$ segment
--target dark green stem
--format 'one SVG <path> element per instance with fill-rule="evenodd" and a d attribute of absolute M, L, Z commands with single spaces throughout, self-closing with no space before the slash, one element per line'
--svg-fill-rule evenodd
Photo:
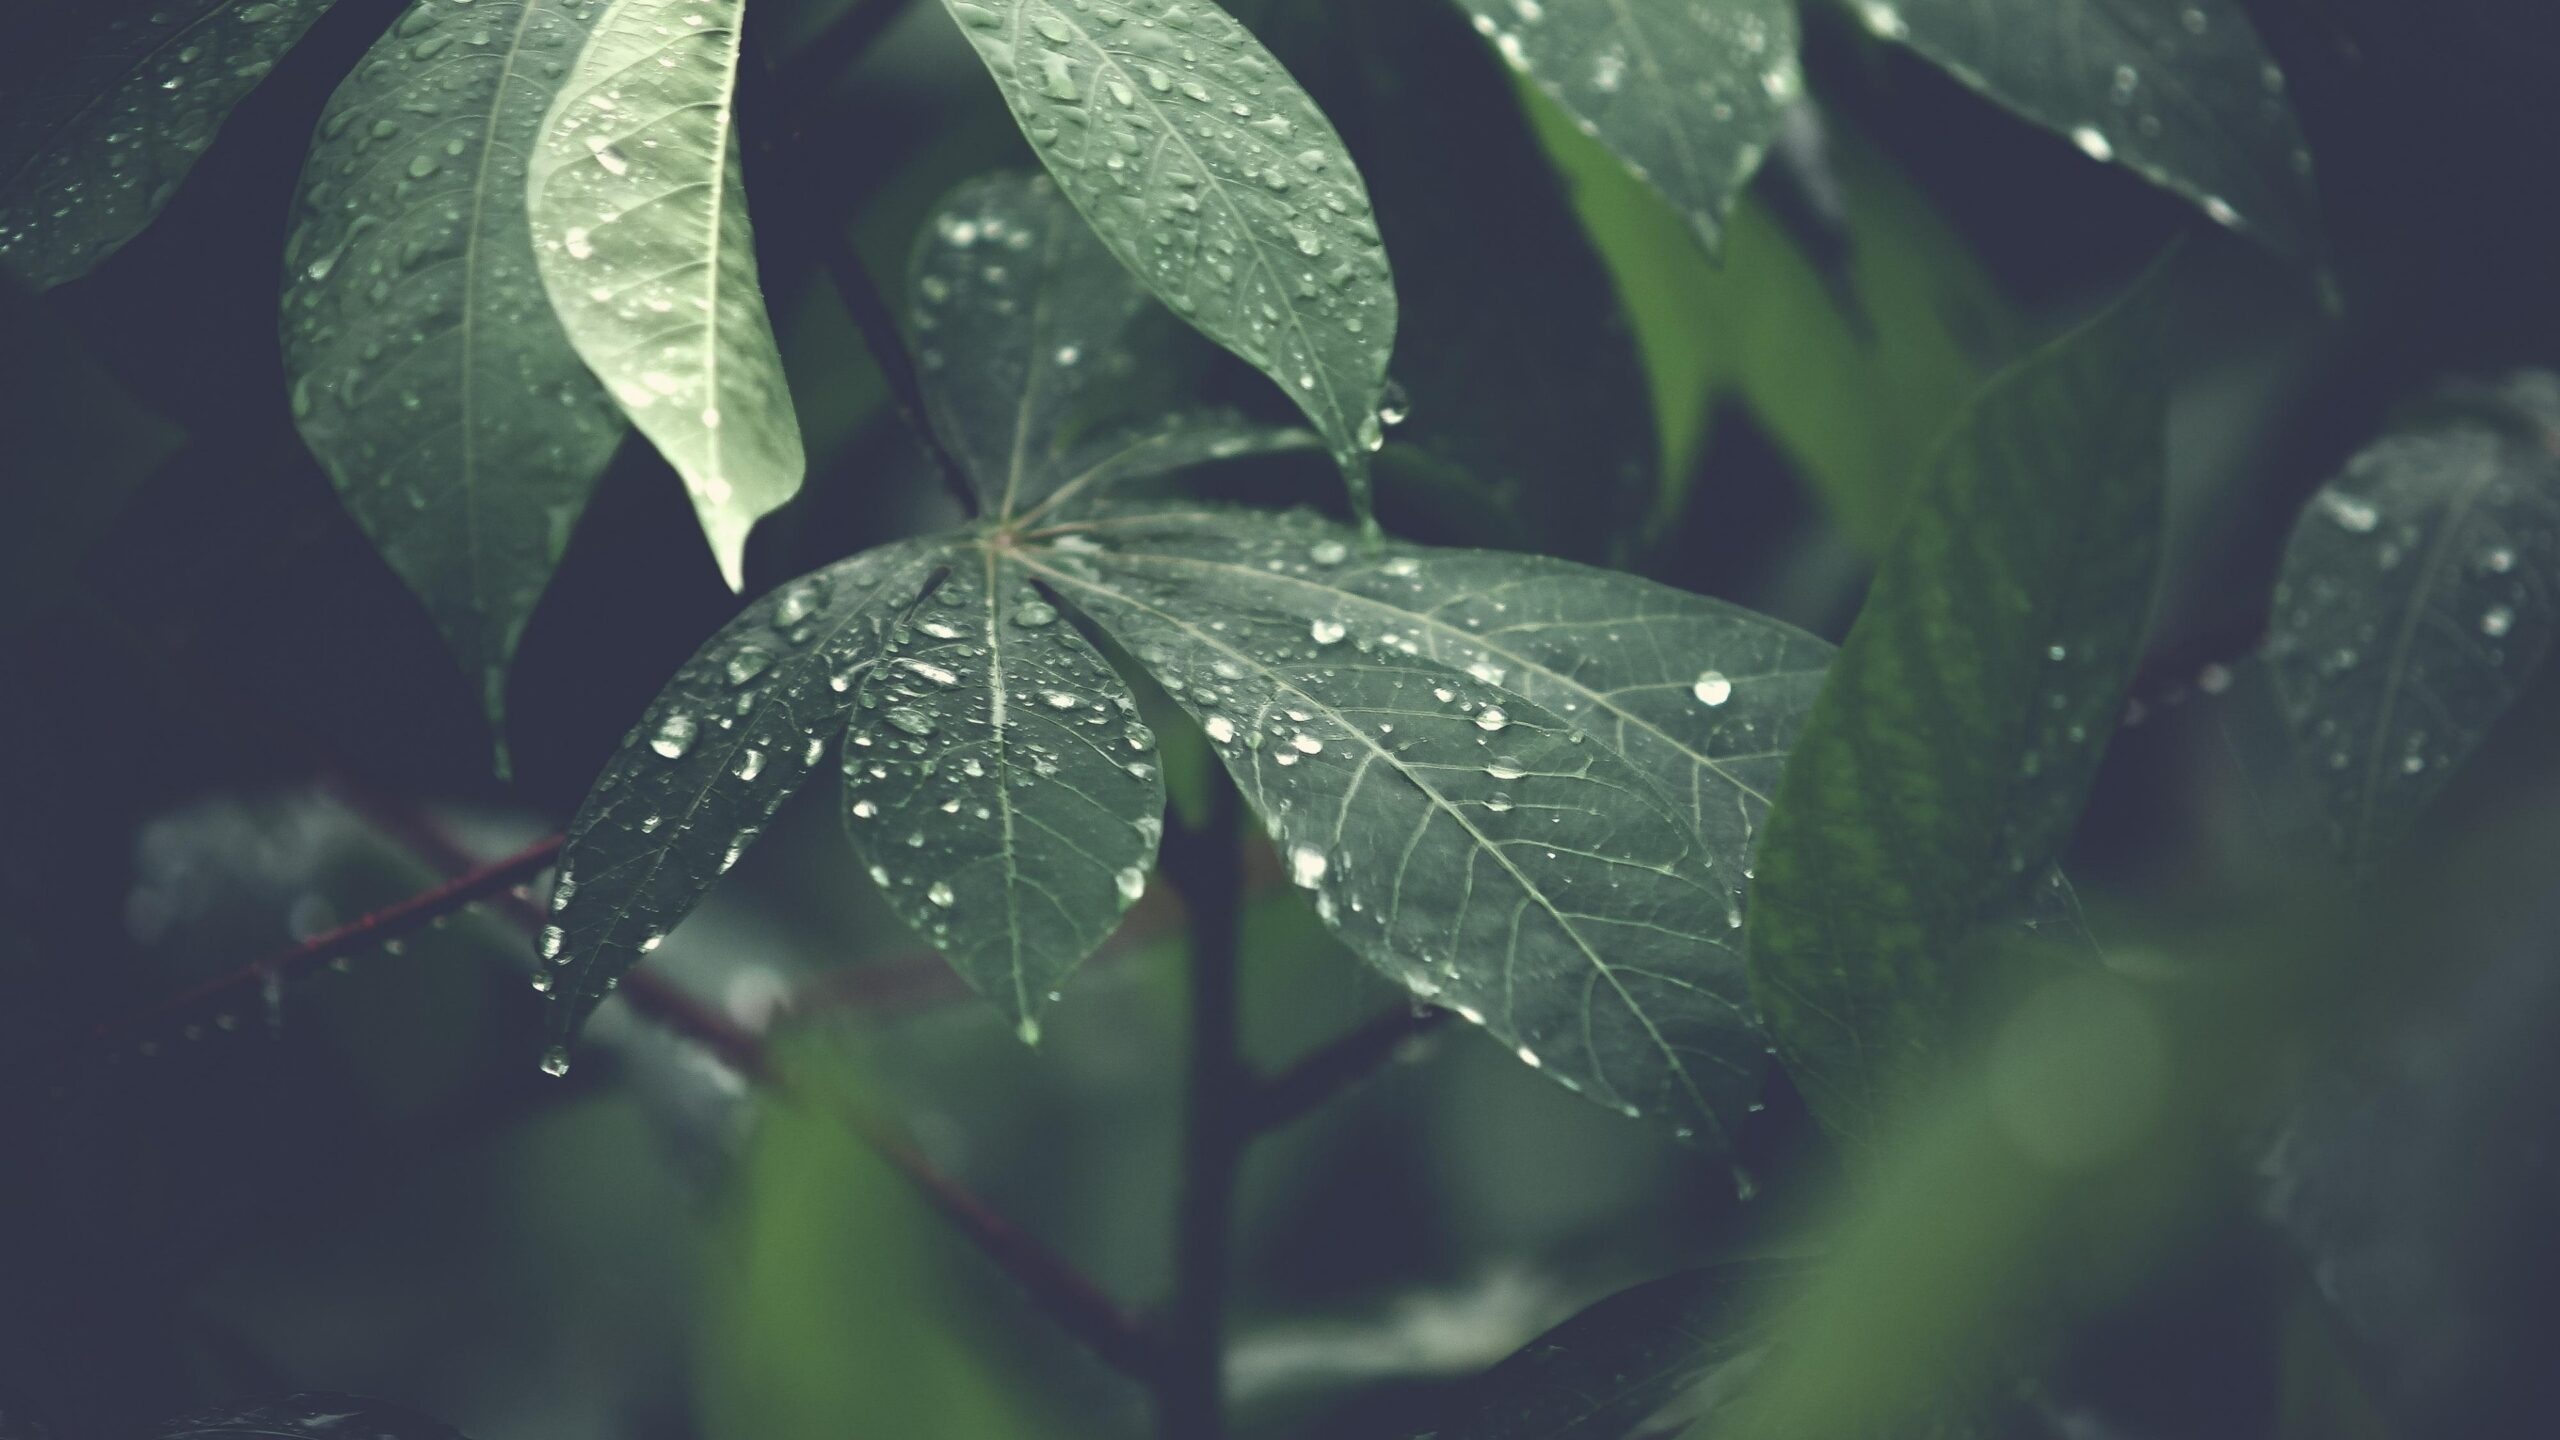
<path fill-rule="evenodd" d="M 1156 1393 L 1159 1440 L 1215 1440 L 1224 1434 L 1223 1395 L 1226 1302 L 1234 1204 L 1240 1165 L 1251 1131 L 1246 1109 L 1252 1089 L 1240 1052 L 1238 963 L 1243 879 L 1238 837 L 1242 801 L 1224 772 L 1214 772 L 1214 801 L 1208 821 L 1167 848 L 1164 869 L 1181 893 L 1189 916 L 1190 983 L 1187 1106 L 1182 1156 L 1182 1192 L 1176 1237 L 1174 1296 L 1164 1319 Z"/>

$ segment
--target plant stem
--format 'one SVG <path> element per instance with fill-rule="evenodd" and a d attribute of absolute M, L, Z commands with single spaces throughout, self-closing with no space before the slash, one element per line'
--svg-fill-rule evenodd
<path fill-rule="evenodd" d="M 1377 1017 L 1309 1054 L 1256 1086 L 1244 1107 L 1244 1124 L 1256 1135 L 1286 1126 L 1328 1103 L 1372 1075 L 1408 1043 L 1441 1028 L 1451 1015 L 1447 1010 L 1406 1006 Z"/>
<path fill-rule="evenodd" d="M 1215 1440 L 1224 1433 L 1223 1394 L 1225 1318 L 1234 1200 L 1243 1152 L 1251 1137 L 1245 1109 L 1252 1090 L 1240 1050 L 1238 958 L 1244 876 L 1237 838 L 1242 800 L 1226 775 L 1212 767 L 1215 792 L 1209 820 L 1166 851 L 1165 871 L 1182 892 L 1190 920 L 1189 1052 L 1180 1211 L 1177 1221 L 1174 1296 L 1164 1319 L 1162 1369 L 1156 1383 L 1157 1431 L 1162 1440 Z"/>
<path fill-rule="evenodd" d="M 917 368 L 890 305 L 840 228 L 832 226 L 821 239 L 821 262 L 882 372 L 894 404 L 945 487 L 968 517 L 977 517 L 981 508 L 962 468 L 932 426 Z"/>

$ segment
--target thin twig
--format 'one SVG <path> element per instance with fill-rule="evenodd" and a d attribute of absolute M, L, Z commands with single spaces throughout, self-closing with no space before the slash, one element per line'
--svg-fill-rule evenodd
<path fill-rule="evenodd" d="M 1448 1010 L 1405 1007 L 1383 1014 L 1316 1050 L 1255 1087 L 1244 1107 L 1244 1122 L 1254 1133 L 1265 1133 L 1290 1124 L 1326 1104 L 1373 1075 L 1405 1045 L 1440 1028 L 1450 1017 Z"/>
<path fill-rule="evenodd" d="M 119 1022 L 99 1026 L 98 1037 L 113 1040 L 172 1015 L 206 1007 L 235 991 L 245 991 L 292 979 L 336 959 L 403 936 L 532 878 L 556 861 L 563 839 L 554 835 L 508 857 L 472 869 L 444 883 L 282 951 L 206 981 Z"/>
<path fill-rule="evenodd" d="M 831 225 L 822 239 L 821 262 L 883 374 L 893 402 L 941 481 L 966 514 L 974 518 L 981 508 L 962 468 L 933 427 L 917 367 L 888 301 L 840 228 Z"/>
<path fill-rule="evenodd" d="M 1242 799 L 1228 777 L 1212 768 L 1214 797 L 1208 821 L 1164 852 L 1164 867 L 1183 897 L 1190 923 L 1190 1027 L 1181 1199 L 1176 1238 L 1174 1294 L 1161 1331 L 1165 1365 L 1156 1382 L 1157 1431 L 1162 1440 L 1215 1440 L 1224 1433 L 1225 1315 L 1236 1187 L 1244 1150 L 1251 1138 L 1243 1112 L 1251 1084 L 1240 1054 L 1239 947 L 1244 882 L 1238 838 Z"/>

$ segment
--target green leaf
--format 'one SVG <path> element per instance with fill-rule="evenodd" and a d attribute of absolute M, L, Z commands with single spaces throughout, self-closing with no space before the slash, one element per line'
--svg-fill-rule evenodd
<path fill-rule="evenodd" d="M 342 1394 L 298 1393 L 272 1400 L 220 1407 L 161 1424 L 154 1433 L 162 1440 L 215 1440 L 219 1437 L 235 1437 L 239 1440 L 464 1440 L 460 1433 L 444 1423 L 385 1402 Z"/>
<path fill-rule="evenodd" d="M 758 281 L 734 121 L 741 0 L 613 0 L 554 100 L 529 163 L 530 215 L 543 282 L 573 344 L 606 388 L 683 477 L 720 567 L 734 589 L 741 585 L 746 538 L 755 521 L 792 498 L 806 469 L 802 441 Z"/>
<path fill-rule="evenodd" d="M 2117 163 L 2198 205 L 2216 222 L 2245 232 L 2282 253 L 2307 258 L 2315 248 L 2319 206 L 2311 185 L 2311 155 L 2285 92 L 2284 76 L 2252 26 L 2244 0 L 2130 3 L 2126 0 L 1849 0 L 1871 33 L 1909 46 L 1973 89 L 2069 139 L 2095 160 Z"/>
<path fill-rule="evenodd" d="M 2368 447 L 2309 506 L 2287 545 L 2266 653 L 2288 718 L 2328 808 L 2342 853 L 2353 864 L 2371 863 L 2394 845 L 2518 696 L 2551 647 L 2560 611 L 2560 376 L 2527 371 L 2491 389 L 2465 390 Z"/>
<path fill-rule="evenodd" d="M 62 49 L 62 63 L 47 68 L 0 115 L 0 264 L 40 290 L 84 275 L 145 229 L 173 195 L 234 108 L 329 7 L 333 0 L 171 0 L 145 8 L 96 0 Z"/>
<path fill-rule="evenodd" d="M 528 226 L 525 164 L 569 64 L 580 53 L 596 9 L 578 0 L 418 0 L 337 90 L 319 126 L 303 171 L 300 217 L 288 243 L 281 332 L 297 425 L 358 520 L 434 617 L 466 673 L 481 683 L 493 725 L 502 718 L 506 670 L 518 639 L 624 426 L 567 339 L 544 291 Z"/>
<path fill-rule="evenodd" d="M 551 1033 L 564 1044 L 620 977 L 685 917 L 744 850 L 770 815 L 815 772 L 826 746 L 858 709 L 894 631 L 917 605 L 945 550 L 937 542 L 906 542 L 871 551 L 813 573 L 759 600 L 705 644 L 658 695 L 590 791 L 567 835 L 535 987 L 552 992 Z M 565 1067 L 566 1050 L 556 1049 L 546 1064 Z"/>
<path fill-rule="evenodd" d="M 1424 1440 L 1623 1440 L 1665 1432 L 1665 1412 L 1715 1408 L 1716 1392 L 1731 1373 L 1754 1365 L 1766 1328 L 1757 1322 L 1771 1286 L 1791 1278 L 1803 1268 L 1794 1262 L 1744 1261 L 1678 1273 L 1620 1291 L 1580 1311 L 1464 1387 L 1443 1423 Z"/>
<path fill-rule="evenodd" d="M 1545 100 L 1533 98 L 1528 111 L 1575 192 L 1577 206 L 1627 297 L 1653 386 L 1673 510 L 1698 469 L 1714 407 L 1721 399 L 1742 402 L 1822 498 L 1831 516 L 1863 551 L 1875 554 L 1891 539 L 1913 458 L 1941 435 L 1984 381 L 2027 347 L 2023 324 L 1952 223 L 1876 144 L 1838 115 L 1809 109 L 1796 112 L 1840 188 L 1846 249 L 1845 271 L 1814 254 L 1766 202 L 1747 194 L 1733 213 L 1721 265 L 1702 254 L 1678 219 Z"/>
<path fill-rule="evenodd" d="M 1061 527 L 1022 562 L 1112 633 L 1201 724 L 1330 926 L 1389 977 L 1481 1024 L 1547 1074 L 1615 1109 L 1664 1117 L 1683 1128 L 1728 1126 L 1754 1096 L 1762 1051 L 1742 993 L 1740 908 L 1751 835 L 1781 752 L 1812 694 L 1824 647 L 1776 623 L 1626 576 L 1525 556 L 1361 544 L 1353 532 L 1310 517 L 1196 509 L 1109 514 Z"/>
<path fill-rule="evenodd" d="M 1336 123 L 1376 196 L 1378 222 L 1398 263 L 1399 335 L 1395 375 L 1409 412 L 1378 461 L 1408 515 L 1419 483 L 1447 476 L 1448 501 L 1427 516 L 1440 532 L 1587 560 L 1606 556 L 1632 539 L 1651 509 L 1660 462 L 1641 355 L 1617 291 L 1525 118 L 1515 84 L 1447 0 L 1366 0 L 1359 5 L 1293 0 L 1263 32 Z M 1500 224 L 1485 223 L 1487 197 L 1499 197 Z"/>
<path fill-rule="evenodd" d="M 1026 1042 L 1037 1041 L 1039 1009 L 1068 973 L 1100 945 L 1143 891 L 1162 831 L 1165 797 L 1153 734 L 1139 720 L 1134 697 L 1098 651 L 1032 588 L 1009 547 L 990 544 L 947 551 L 951 572 L 909 626 L 902 627 L 867 685 L 843 755 L 850 836 L 894 910 L 1015 1023 Z"/>
<path fill-rule="evenodd" d="M 1356 507 L 1367 512 L 1369 454 L 1383 439 L 1378 414 L 1398 313 L 1393 283 L 1362 179 L 1327 119 L 1250 34 L 1208 0 L 944 0 L 986 63 L 1036 152 L 1112 253 L 1189 323 L 1274 378 L 1311 419 L 1346 473 Z"/>
<path fill-rule="evenodd" d="M 1782 1058 L 1826 1127 L 1847 1138 L 1871 1137 L 1883 1112 L 1929 1072 L 1958 1024 L 1972 979 L 1958 954 L 1977 929 L 2061 883 L 2048 867 L 2074 827 L 2138 660 L 2156 578 L 2163 510 L 2166 383 L 2152 328 L 2158 299 L 2148 282 L 2112 310 L 1997 379 L 1924 466 L 1898 536 L 1789 761 L 1759 860 L 1750 927 L 1751 985 Z"/>
<path fill-rule="evenodd" d="M 1144 369 L 1177 363 L 1140 346 L 1138 322 L 1155 304 L 1045 176 L 996 176 L 968 181 L 943 201 L 919 236 L 910 267 L 911 325 L 918 336 L 927 403 L 935 429 L 968 472 L 987 512 L 1001 522 L 1033 509 L 1068 487 L 1084 491 L 1236 454 L 1302 447 L 1312 438 L 1220 414 L 1178 414 L 1139 425 L 1113 423 L 1115 406 Z"/>
<path fill-rule="evenodd" d="M 1528 0 L 1460 0 L 1505 59 L 1678 210 L 1701 242 L 1712 250 L 1719 241 L 1728 212 L 1775 138 L 1781 113 L 1804 92 L 1793 0 Z"/>

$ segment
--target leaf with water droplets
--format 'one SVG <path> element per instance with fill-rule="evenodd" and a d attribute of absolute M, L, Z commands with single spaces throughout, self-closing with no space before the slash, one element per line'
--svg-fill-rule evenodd
<path fill-rule="evenodd" d="M 1627 576 L 1523 556 L 1362 544 L 1353 532 L 1313 517 L 1195 508 L 1115 512 L 1064 530 L 1024 562 L 1118 638 L 1196 719 L 1276 836 L 1290 873 L 1352 947 L 1414 992 L 1481 1022 L 1529 1063 L 1603 1103 L 1693 1127 L 1728 1127 L 1755 1091 L 1761 1044 L 1744 1002 L 1739 909 L 1759 797 L 1813 689 L 1825 647 L 1778 624 Z"/>
<path fill-rule="evenodd" d="M 440 1421 L 382 1401 L 342 1394 L 298 1393 L 272 1400 L 223 1406 L 162 1423 L 152 1432 L 161 1440 L 465 1440 L 458 1431 Z"/>
<path fill-rule="evenodd" d="M 74 33 L 61 47 L 61 60 L 0 107 L 0 263 L 40 290 L 82 276 L 145 229 L 175 192 L 235 108 L 335 0 L 169 0 L 149 7 L 84 3 Z"/>
<path fill-rule="evenodd" d="M 1381 437 L 1377 411 L 1397 325 L 1394 287 L 1363 183 L 1331 124 L 1243 26 L 1205 0 L 944 0 L 989 69 L 1037 153 L 1113 255 L 1188 322 L 1274 378 L 1315 424 L 1343 467 L 1358 507 L 1367 507 L 1369 452 Z"/>
<path fill-rule="evenodd" d="M 2064 893 L 2050 864 L 2074 828 L 2138 661 L 2158 568 L 2165 470 L 2166 380 L 2156 349 L 2157 276 L 2102 316 L 1995 379 L 1921 469 L 1898 535 L 1786 766 L 1760 855 L 1749 924 L 1752 989 L 1783 1061 L 1824 1125 L 1845 1138 L 1870 1139 L 1886 1108 L 1935 1068 L 1974 982 L 1959 954 L 1985 922 L 2057 902 Z"/>
<path fill-rule="evenodd" d="M 1735 198 L 1757 169 L 1776 134 L 1781 114 L 1803 92 L 1795 5 L 1785 0 L 1460 0 L 1502 56 L 1675 207 L 1706 246 L 1714 248 Z"/>
<path fill-rule="evenodd" d="M 1221 414 L 1180 414 L 1127 424 L 1128 397 L 1153 398 L 1136 381 L 1148 365 L 1180 363 L 1147 350 L 1141 318 L 1156 307 L 1046 176 L 997 175 L 968 181 L 944 199 L 918 238 L 910 268 L 910 308 L 932 421 L 995 519 L 1008 520 L 1067 492 L 1083 493 L 1193 464 L 1307 445 L 1314 437 Z"/>
<path fill-rule="evenodd" d="M 1378 460 L 1391 491 L 1408 501 L 1430 486 L 1432 519 L 1448 536 L 1592 560 L 1630 542 L 1652 510 L 1662 478 L 1644 365 L 1618 291 L 1524 114 L 1519 88 L 1448 0 L 1290 0 L 1260 30 L 1334 121 L 1374 192 L 1378 223 L 1398 264 L 1399 344 L 1387 447 Z M 1500 223 L 1486 224 L 1487 197 L 1499 196 Z"/>
<path fill-rule="evenodd" d="M 1161 833 L 1166 798 L 1153 734 L 1140 721 L 1133 696 L 1102 655 L 1036 591 L 1007 547 L 962 545 L 950 551 L 951 573 L 896 639 L 864 689 L 864 708 L 848 733 L 842 755 L 852 843 L 898 914 L 923 935 L 1030 1039 L 1045 999 L 1109 934 L 1143 891 Z"/>
<path fill-rule="evenodd" d="M 2329 810 L 2343 855 L 2354 864 L 2372 863 L 2393 845 L 2520 694 L 2560 631 L 2560 376 L 2527 371 L 2493 388 L 2465 387 L 2370 446 L 2316 496 L 2295 528 L 2284 559 L 2266 654 L 2290 723 Z"/>
<path fill-rule="evenodd" d="M 508 662 L 594 484 L 623 433 L 623 421 L 569 343 L 544 290 L 527 224 L 526 161 L 563 78 L 585 43 L 595 7 L 575 0 L 417 0 L 339 87 L 320 123 L 303 170 L 300 217 L 287 246 L 281 337 L 297 423 L 358 520 L 431 613 L 498 724 Z"/>
<path fill-rule="evenodd" d="M 2315 248 L 2318 214 L 2308 147 L 2285 91 L 2284 76 L 2253 27 L 2243 0 L 1849 0 L 1870 32 L 1907 45 L 1981 93 L 2070 140 L 2095 160 L 2118 163 L 2199 205 L 2215 222 L 2244 231 L 2282 253 L 2307 258 Z"/>
<path fill-rule="evenodd" d="M 528 192 L 534 243 L 544 284 L 571 341 L 607 390 L 682 476 L 723 573 L 734 588 L 741 584 L 746 538 L 755 521 L 792 498 L 806 468 L 801 436 L 759 285 L 734 121 L 741 0 L 612 0 L 554 100 L 529 163 Z"/>
<path fill-rule="evenodd" d="M 841 731 L 859 704 L 896 626 L 913 610 L 944 552 L 940 542 L 920 541 L 885 546 L 804 576 L 757 601 L 701 648 L 656 698 L 591 789 L 568 831 L 539 961 L 552 982 L 551 1029 L 565 1043 L 622 975 L 684 918 L 752 840 L 775 809 L 815 773 L 829 739 Z"/>
<path fill-rule="evenodd" d="M 1668 1275 L 1609 1295 L 1548 1330 L 1513 1355 L 1463 1385 L 1428 1440 L 1625 1440 L 1661 1432 L 1648 1425 L 1684 1398 L 1716 1386 L 1727 1366 L 1748 1367 L 1766 1336 L 1765 1312 L 1773 1290 L 1803 1273 L 1801 1262 L 1741 1261 Z"/>

